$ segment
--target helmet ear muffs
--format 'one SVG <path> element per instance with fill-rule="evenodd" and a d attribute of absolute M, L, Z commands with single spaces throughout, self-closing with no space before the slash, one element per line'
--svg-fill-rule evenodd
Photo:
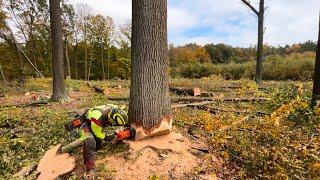
<path fill-rule="evenodd" d="M 120 108 L 121 110 L 125 110 L 126 108 L 125 104 L 124 106 L 123 104 Z"/>
<path fill-rule="evenodd" d="M 110 113 L 108 115 L 108 120 L 112 125 L 116 125 L 123 126 L 127 124 L 127 119 L 128 119 L 127 115 L 123 110 L 119 109 L 112 109 Z"/>

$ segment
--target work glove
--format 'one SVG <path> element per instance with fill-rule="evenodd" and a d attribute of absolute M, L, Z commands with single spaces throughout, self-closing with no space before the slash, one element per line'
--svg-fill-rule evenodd
<path fill-rule="evenodd" d="M 121 141 L 127 139 L 133 140 L 135 137 L 135 130 L 129 127 L 125 127 L 127 128 L 121 129 L 116 131 L 115 136 L 117 141 Z"/>
<path fill-rule="evenodd" d="M 115 134 L 108 134 L 110 135 L 106 135 L 104 139 L 106 141 L 114 141 L 116 138 Z"/>

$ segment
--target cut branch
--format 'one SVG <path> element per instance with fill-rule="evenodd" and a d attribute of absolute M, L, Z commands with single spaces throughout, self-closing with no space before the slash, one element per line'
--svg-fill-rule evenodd
<path fill-rule="evenodd" d="M 17 46 L 18 50 L 19 51 L 20 51 L 27 60 L 29 63 L 33 68 L 36 72 L 38 76 L 43 77 L 41 78 L 45 77 L 43 75 L 36 67 L 31 61 L 29 58 L 21 48 L 18 44 L 18 48 Z"/>
<path fill-rule="evenodd" d="M 12 176 L 16 178 L 22 177 L 26 177 L 30 175 L 31 173 L 32 175 L 32 172 L 36 170 L 37 166 L 37 164 L 35 163 L 33 164 L 32 164 L 28 166 L 26 166 L 23 168 L 17 173 Z"/>
<path fill-rule="evenodd" d="M 0 135 L 7 134 L 5 133 L 17 134 L 27 132 L 29 133 L 34 131 L 34 129 L 32 128 L 14 128 L 16 129 L 12 129 L 4 130 L 0 131 Z"/>
<path fill-rule="evenodd" d="M 249 1 L 245 0 L 241 0 L 244 4 L 248 6 L 257 16 L 259 16 L 259 12 L 251 5 Z"/>

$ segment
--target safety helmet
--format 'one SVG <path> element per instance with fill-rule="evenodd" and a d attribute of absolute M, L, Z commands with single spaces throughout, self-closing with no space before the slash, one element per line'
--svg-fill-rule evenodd
<path fill-rule="evenodd" d="M 114 126 L 123 126 L 127 124 L 128 122 L 128 118 L 127 113 L 123 110 L 119 108 L 111 108 L 109 111 L 108 115 L 108 119 L 109 123 L 110 123 Z"/>

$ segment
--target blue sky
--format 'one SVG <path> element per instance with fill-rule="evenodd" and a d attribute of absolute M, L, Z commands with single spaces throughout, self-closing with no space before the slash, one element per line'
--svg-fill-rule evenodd
<path fill-rule="evenodd" d="M 196 43 L 200 44 L 213 43 L 223 43 L 230 44 L 234 46 L 255 46 L 257 39 L 257 18 L 247 7 L 242 4 L 240 0 L 168 0 L 168 22 L 169 42 L 176 45 L 181 45 L 187 43 Z M 320 0 L 265 0 L 268 7 L 266 19 L 265 40 L 266 44 L 277 45 L 291 44 L 310 40 L 317 40 L 318 25 L 318 21 L 320 6 Z M 131 0 L 69 0 L 72 4 L 82 3 L 86 3 L 90 5 L 95 13 L 111 16 L 115 21 L 116 25 L 123 24 L 129 22 L 131 18 Z M 251 2 L 258 10 L 258 0 L 251 0 Z"/>

